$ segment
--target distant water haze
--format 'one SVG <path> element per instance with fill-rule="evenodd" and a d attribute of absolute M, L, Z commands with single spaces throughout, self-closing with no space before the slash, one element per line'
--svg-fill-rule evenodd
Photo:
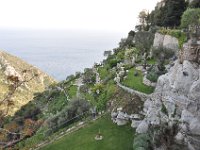
<path fill-rule="evenodd" d="M 116 47 L 117 47 L 119 42 L 122 37 L 126 37 L 126 34 L 122 33 L 106 31 L 94 31 L 60 30 L 0 30 L 0 49 L 19 57 L 31 64 L 39 68 L 51 76 L 58 80 L 64 80 L 68 75 L 73 74 L 78 71 L 83 71 L 84 68 L 88 67 L 92 67 L 95 62 L 99 62 L 104 59 L 103 52 L 106 50 L 111 50 Z"/>

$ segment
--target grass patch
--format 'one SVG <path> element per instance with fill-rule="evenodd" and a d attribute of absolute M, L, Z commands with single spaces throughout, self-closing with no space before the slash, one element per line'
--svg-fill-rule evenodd
<path fill-rule="evenodd" d="M 122 80 L 122 84 L 124 84 L 126 86 L 141 92 L 148 94 L 153 93 L 154 89 L 153 87 L 148 86 L 144 84 L 143 83 L 143 77 L 142 72 L 137 70 L 134 68 L 132 68 L 129 72 L 126 79 L 123 82 Z M 135 71 L 139 72 L 138 73 L 138 75 L 136 76 L 134 76 Z"/>
<path fill-rule="evenodd" d="M 154 65 L 156 64 L 156 60 L 152 58 L 152 59 L 147 60 L 147 64 Z"/>
<path fill-rule="evenodd" d="M 101 79 L 102 80 L 103 80 L 107 77 L 109 73 L 107 69 L 104 67 L 99 67 L 98 69 L 99 75 Z"/>
<path fill-rule="evenodd" d="M 113 124 L 111 120 L 109 115 L 106 115 L 94 122 L 92 122 L 86 126 L 86 127 L 79 130 L 66 136 L 59 140 L 41 149 L 44 150 L 53 150 L 57 149 L 62 150 L 68 149 L 67 150 L 119 150 L 132 150 L 132 142 L 134 130 L 129 126 L 131 125 L 123 126 L 118 126 L 115 124 Z M 103 136 L 103 140 L 101 141 L 95 141 L 94 137 L 98 132 L 100 128 L 101 133 Z"/>
<path fill-rule="evenodd" d="M 67 91 L 70 98 L 72 98 L 76 96 L 77 90 L 77 86 L 75 85 L 71 85 Z"/>

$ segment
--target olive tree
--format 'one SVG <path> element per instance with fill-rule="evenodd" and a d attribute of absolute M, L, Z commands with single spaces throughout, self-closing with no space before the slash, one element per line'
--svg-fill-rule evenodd
<path fill-rule="evenodd" d="M 183 13 L 181 21 L 181 27 L 184 28 L 189 28 L 189 30 L 193 33 L 197 33 L 197 30 L 200 26 L 200 8 L 196 8 L 198 9 L 188 9 Z"/>

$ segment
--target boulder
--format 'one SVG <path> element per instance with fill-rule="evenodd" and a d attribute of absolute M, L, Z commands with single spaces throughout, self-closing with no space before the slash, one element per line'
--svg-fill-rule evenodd
<path fill-rule="evenodd" d="M 184 135 L 180 132 L 179 131 L 175 137 L 176 142 L 180 144 L 182 144 L 184 139 Z"/>
<path fill-rule="evenodd" d="M 179 48 L 179 44 L 178 39 L 169 35 L 165 35 L 158 33 L 155 34 L 155 35 L 153 47 L 156 48 L 162 47 L 168 49 L 174 50 L 176 52 Z"/>
<path fill-rule="evenodd" d="M 183 44 L 183 51 L 181 51 L 180 56 L 182 59 L 183 60 L 187 60 L 193 62 L 200 63 L 200 56 L 199 45 L 197 46 L 195 45 L 194 47 L 191 43 L 191 41 L 186 42 L 188 43 Z"/>
<path fill-rule="evenodd" d="M 132 119 L 141 119 L 141 115 L 137 114 L 131 114 L 129 118 Z"/>
<path fill-rule="evenodd" d="M 182 122 L 186 122 L 186 123 L 190 124 L 190 121 L 191 123 L 194 118 L 194 115 L 190 112 L 188 110 L 184 109 L 182 112 L 181 119 Z"/>
<path fill-rule="evenodd" d="M 126 113 L 119 111 L 122 110 L 118 108 L 118 112 L 112 112 L 111 115 L 112 118 L 111 118 L 115 124 L 116 123 L 118 126 L 122 126 L 127 124 L 129 120 L 130 116 Z"/>
<path fill-rule="evenodd" d="M 154 104 L 153 103 L 150 99 L 147 99 L 144 103 L 143 107 L 143 111 L 146 112 L 147 112 L 149 108 L 152 108 L 150 107 Z"/>
<path fill-rule="evenodd" d="M 141 121 L 132 120 L 131 127 L 133 128 L 137 128 L 141 123 Z"/>
<path fill-rule="evenodd" d="M 197 118 L 194 119 L 190 122 L 189 129 L 191 133 L 191 134 L 196 135 L 200 135 L 200 120 Z"/>
<path fill-rule="evenodd" d="M 129 122 L 126 120 L 117 118 L 116 121 L 115 121 L 118 126 L 122 126 L 127 124 Z"/>
<path fill-rule="evenodd" d="M 179 49 L 179 44 L 178 39 L 169 35 L 165 35 L 164 38 L 163 43 L 163 47 L 169 49 L 176 51 Z"/>
<path fill-rule="evenodd" d="M 158 33 L 156 33 L 154 38 L 153 47 L 157 48 L 163 46 L 164 37 L 166 37 L 162 34 Z"/>
<path fill-rule="evenodd" d="M 14 68 L 14 67 L 8 65 L 8 67 L 7 65 L 4 72 L 6 76 L 14 76 L 18 77 L 18 78 L 21 82 L 23 80 L 21 76 Z"/>
<path fill-rule="evenodd" d="M 142 133 L 147 133 L 149 126 L 149 125 L 146 120 L 143 120 L 138 126 L 136 130 L 136 132 L 141 134 Z"/>
<path fill-rule="evenodd" d="M 116 118 L 118 114 L 119 113 L 113 112 L 112 111 L 111 116 L 112 118 Z"/>

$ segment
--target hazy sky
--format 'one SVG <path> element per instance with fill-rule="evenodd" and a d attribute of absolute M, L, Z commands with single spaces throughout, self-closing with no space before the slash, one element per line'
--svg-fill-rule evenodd
<path fill-rule="evenodd" d="M 128 31 L 135 28 L 134 27 L 138 19 L 137 17 L 139 12 L 144 9 L 152 10 L 155 6 L 158 0 L 0 0 L 0 28 L 22 28 L 59 29 L 80 29 L 109 30 Z"/>

